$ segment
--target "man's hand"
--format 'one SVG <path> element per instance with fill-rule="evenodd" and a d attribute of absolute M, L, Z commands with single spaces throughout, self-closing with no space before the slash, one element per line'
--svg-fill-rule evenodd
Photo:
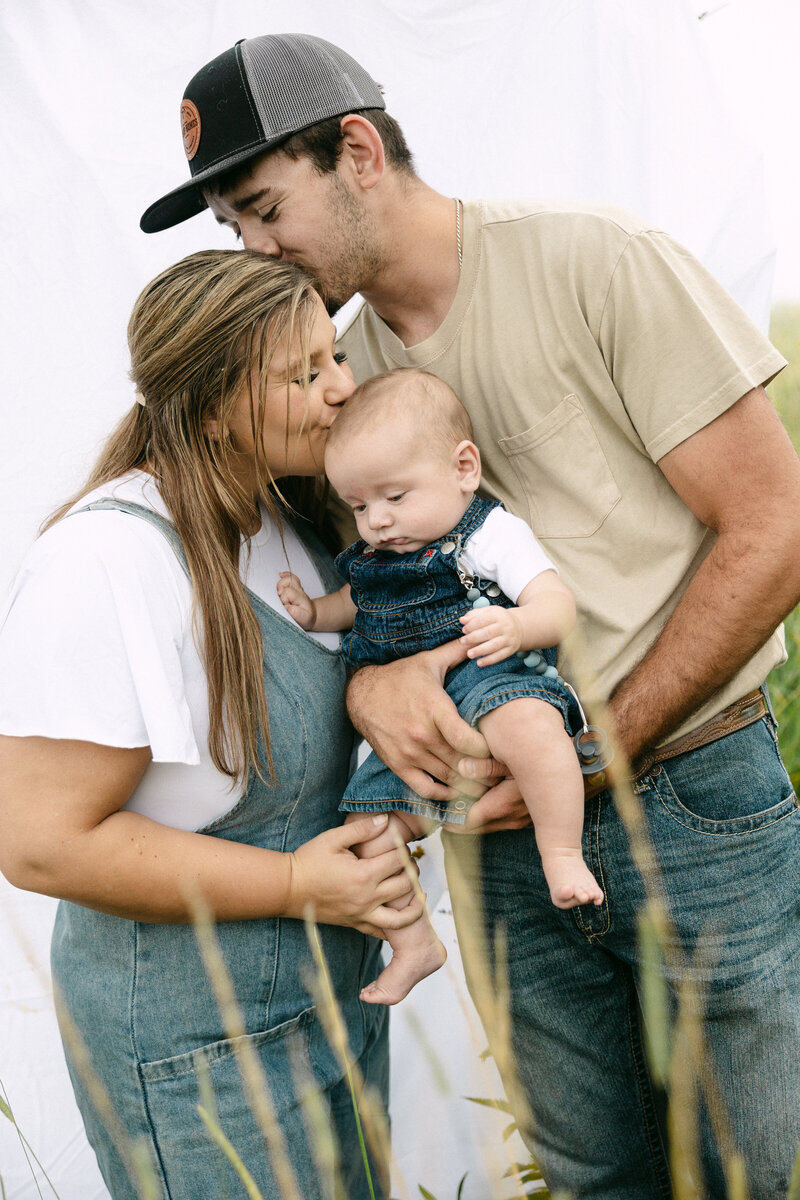
<path fill-rule="evenodd" d="M 508 609 L 495 605 L 471 610 L 459 618 L 464 631 L 462 642 L 470 659 L 477 659 L 477 665 L 481 667 L 494 664 L 511 656 L 522 647 L 523 633 L 518 610 L 514 608 Z"/>
<path fill-rule="evenodd" d="M 383 666 L 361 668 L 350 681 L 347 696 L 348 711 L 355 727 L 366 739 L 385 764 L 424 799 L 449 800 L 461 794 L 480 796 L 487 786 L 485 780 L 503 775 L 503 768 L 491 759 L 484 737 L 460 717 L 454 704 L 444 690 L 443 683 L 447 670 L 465 659 L 465 648 L 456 639 L 438 648 Z M 465 780 L 459 770 L 459 764 L 468 767 L 471 761 L 476 764 L 471 783 Z"/>
<path fill-rule="evenodd" d="M 527 828 L 532 827 L 532 821 L 516 782 L 513 778 L 507 777 L 489 789 L 471 808 L 463 826 L 447 828 L 457 832 L 470 833 L 489 833 Z"/>

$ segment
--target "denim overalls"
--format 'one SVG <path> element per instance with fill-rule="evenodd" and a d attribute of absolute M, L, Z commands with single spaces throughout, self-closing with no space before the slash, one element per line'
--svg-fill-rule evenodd
<path fill-rule="evenodd" d="M 199 1073 L 208 1074 L 221 1124 L 266 1200 L 279 1199 L 262 1136 L 245 1098 L 239 1070 L 198 951 L 191 925 L 160 925 L 122 919 L 62 901 L 58 910 L 51 951 L 54 978 L 127 1135 L 146 1144 L 160 1185 L 159 1200 L 183 1200 L 240 1195 L 242 1186 L 223 1154 L 210 1139 L 197 1112 Z M 345 666 L 340 652 L 328 650 L 250 592 L 249 598 L 262 630 L 271 743 L 277 783 L 272 787 L 251 776 L 246 790 L 226 814 L 198 832 L 277 851 L 290 851 L 340 822 L 338 806 L 348 775 L 354 737 L 344 707 Z M 334 1197 L 330 1168 L 318 1175 L 297 1096 L 296 1081 L 312 1076 L 341 1148 L 341 1171 L 347 1200 L 365 1200 L 369 1195 L 347 1082 L 318 1020 L 308 980 L 313 964 L 302 921 L 282 917 L 217 924 L 216 935 L 229 972 L 251 1046 L 260 1058 L 302 1197 Z M 387 1009 L 360 1003 L 357 993 L 380 971 L 379 942 L 349 928 L 322 925 L 319 932 L 353 1055 L 366 1079 L 388 1101 Z M 115 1200 L 132 1200 L 139 1196 L 95 1110 L 68 1044 L 67 1059 L 78 1103 L 107 1185 Z M 86 507 L 119 509 L 153 524 L 164 534 L 186 570 L 183 549 L 172 525 L 139 505 L 104 500 Z M 330 561 L 316 544 L 309 548 L 326 589 L 338 586 Z M 373 1170 L 376 1195 L 384 1196 Z"/>
<path fill-rule="evenodd" d="M 458 568 L 461 549 L 500 502 L 474 497 L 456 528 L 431 544 L 408 554 L 371 550 L 362 539 L 337 557 L 336 566 L 349 582 L 357 612 L 352 631 L 345 636 L 343 650 L 351 665 L 382 664 L 434 648 L 463 634 L 458 618 L 473 607 L 466 590 L 472 586 L 489 600 L 506 608 L 514 606 L 493 580 L 463 580 Z M 518 655 L 482 668 L 470 659 L 449 670 L 444 686 L 463 718 L 475 727 L 482 716 L 512 699 L 524 696 L 547 700 L 561 711 L 567 729 L 573 734 L 581 725 L 576 703 L 559 677 L 551 678 L 533 672 Z M 453 824 L 463 824 L 471 801 L 462 797 L 448 803 L 420 798 L 373 753 L 369 755 L 349 783 L 340 808 L 358 812 L 399 810 Z M 556 648 L 539 651 L 549 666 L 556 663 Z"/>

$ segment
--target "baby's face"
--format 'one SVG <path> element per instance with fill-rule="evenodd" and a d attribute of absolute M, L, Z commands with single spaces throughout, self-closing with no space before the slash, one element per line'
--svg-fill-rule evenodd
<path fill-rule="evenodd" d="M 326 451 L 325 466 L 330 483 L 353 511 L 360 536 L 372 547 L 402 554 L 417 550 L 447 533 L 456 525 L 468 506 L 475 484 L 466 487 L 458 468 L 456 451 L 449 455 L 436 446 L 427 447 L 423 438 L 410 432 L 393 429 L 363 433 Z"/>

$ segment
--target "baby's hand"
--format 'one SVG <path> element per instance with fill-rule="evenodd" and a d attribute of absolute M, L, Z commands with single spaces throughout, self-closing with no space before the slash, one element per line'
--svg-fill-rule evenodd
<path fill-rule="evenodd" d="M 313 630 L 316 622 L 316 606 L 314 602 L 305 592 L 297 576 L 288 572 L 281 572 L 277 587 L 278 596 L 289 614 L 297 623 L 300 627 L 307 631 Z"/>
<path fill-rule="evenodd" d="M 460 640 L 467 648 L 467 656 L 471 659 L 477 659 L 477 665 L 482 666 L 490 665 L 509 657 L 521 648 L 522 631 L 516 609 L 508 609 L 494 605 L 472 610 L 459 618 L 465 634 Z"/>

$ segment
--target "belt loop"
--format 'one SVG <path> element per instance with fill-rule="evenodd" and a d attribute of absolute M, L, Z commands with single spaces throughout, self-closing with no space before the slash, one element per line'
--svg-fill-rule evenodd
<path fill-rule="evenodd" d="M 768 712 L 777 730 L 778 724 L 771 701 L 769 690 L 766 681 L 761 686 L 760 690 L 762 691 Z"/>

